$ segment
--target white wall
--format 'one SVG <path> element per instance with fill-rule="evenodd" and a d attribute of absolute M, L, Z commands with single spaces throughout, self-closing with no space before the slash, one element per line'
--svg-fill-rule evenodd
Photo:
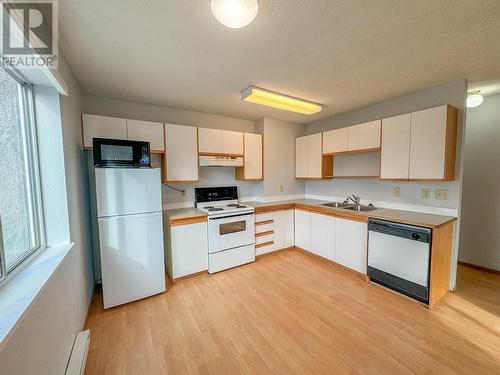
<path fill-rule="evenodd" d="M 64 373 L 76 333 L 82 329 L 88 309 L 93 288 L 93 279 L 91 271 L 91 255 L 88 216 L 87 194 L 81 155 L 81 135 L 80 124 L 81 102 L 80 90 L 71 72 L 62 59 L 60 65 L 64 76 L 70 87 L 70 96 L 61 99 L 60 107 L 62 118 L 68 209 L 71 241 L 75 242 L 74 247 L 60 265 L 25 315 L 23 320 L 0 352 L 0 374 L 17 375 L 25 374 L 48 375 Z"/>
<path fill-rule="evenodd" d="M 500 159 L 499 155 L 500 135 L 500 95 L 486 98 L 481 106 L 467 110 L 466 132 L 464 148 L 464 175 L 462 197 L 462 210 L 460 239 L 459 260 L 465 262 L 500 271 Z"/>
<path fill-rule="evenodd" d="M 263 134 L 264 148 L 264 180 L 260 183 L 256 190 L 256 195 L 265 199 L 300 195 L 304 195 L 304 181 L 295 179 L 295 139 L 303 134 L 304 130 L 304 125 L 296 123 L 282 121 L 270 118 L 265 118 L 258 121 L 256 125 L 257 131 Z"/>
<path fill-rule="evenodd" d="M 314 122 L 306 125 L 306 134 L 311 134 L 327 130 L 334 129 L 387 117 L 433 107 L 444 104 L 450 104 L 460 109 L 456 164 L 456 176 L 455 181 L 444 183 L 418 183 L 386 182 L 370 179 L 350 179 L 346 180 L 338 179 L 324 181 L 307 181 L 305 189 L 307 195 L 336 196 L 345 196 L 351 194 L 359 194 L 363 200 L 383 201 L 402 205 L 406 204 L 410 206 L 415 205 L 458 209 L 459 205 L 461 171 L 462 115 L 467 87 L 466 81 L 457 81 L 443 85 L 379 103 L 363 108 Z M 421 188 L 439 189 L 444 188 L 449 190 L 449 200 L 445 201 L 434 199 L 434 193 L 431 199 L 421 199 Z M 392 187 L 401 187 L 401 197 L 392 197 Z"/>

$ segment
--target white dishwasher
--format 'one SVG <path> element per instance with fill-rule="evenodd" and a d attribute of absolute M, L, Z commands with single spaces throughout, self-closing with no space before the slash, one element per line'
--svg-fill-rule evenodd
<path fill-rule="evenodd" d="M 368 275 L 372 281 L 402 293 L 427 304 L 429 300 L 429 276 L 432 229 L 375 219 L 368 219 Z"/>

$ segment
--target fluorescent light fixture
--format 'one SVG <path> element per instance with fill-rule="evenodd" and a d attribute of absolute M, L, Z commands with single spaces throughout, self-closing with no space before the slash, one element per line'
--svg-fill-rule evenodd
<path fill-rule="evenodd" d="M 222 24 L 231 28 L 241 28 L 246 26 L 254 20 L 257 15 L 259 6 L 257 0 L 211 0 L 211 10 L 216 19 Z"/>
<path fill-rule="evenodd" d="M 241 93 L 241 99 L 245 101 L 284 110 L 309 115 L 320 112 L 322 109 L 321 105 L 300 99 L 259 88 L 254 86 L 250 86 Z"/>
<path fill-rule="evenodd" d="M 468 108 L 473 108 L 477 107 L 482 103 L 484 99 L 482 95 L 481 95 L 478 90 L 477 92 L 469 93 L 467 96 L 467 104 L 466 104 Z"/>

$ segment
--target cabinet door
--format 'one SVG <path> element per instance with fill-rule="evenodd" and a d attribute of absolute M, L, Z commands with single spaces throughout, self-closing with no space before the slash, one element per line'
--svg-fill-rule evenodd
<path fill-rule="evenodd" d="M 324 258 L 334 261 L 335 259 L 335 217 L 313 213 L 311 213 L 310 225 L 311 227 L 311 238 L 310 242 L 311 252 Z"/>
<path fill-rule="evenodd" d="M 169 124 L 165 124 L 166 152 L 165 162 L 166 176 L 166 181 L 185 181 L 192 182 L 198 180 L 198 165 L 197 138 L 196 127 Z"/>
<path fill-rule="evenodd" d="M 165 152 L 164 131 L 164 127 L 163 123 L 142 121 L 136 120 L 130 120 L 126 119 L 127 127 L 127 134 L 129 140 L 141 141 L 145 141 L 150 142 L 150 150 L 158 152 Z"/>
<path fill-rule="evenodd" d="M 249 180 L 257 180 L 263 178 L 263 152 L 262 135 L 260 134 L 244 133 L 244 179 Z"/>
<path fill-rule="evenodd" d="M 243 132 L 238 132 L 222 130 L 222 151 L 224 154 L 233 155 L 243 156 L 244 152 L 243 148 Z"/>
<path fill-rule="evenodd" d="M 335 261 L 340 264 L 351 269 L 363 274 L 366 274 L 367 249 L 367 224 L 355 221 L 337 218 L 336 217 L 335 228 Z"/>
<path fill-rule="evenodd" d="M 308 154 L 308 137 L 306 136 L 304 137 L 300 137 L 296 139 L 296 151 L 295 156 L 296 178 L 307 178 L 308 176 L 307 172 L 308 160 L 307 162 Z"/>
<path fill-rule="evenodd" d="M 348 127 L 348 151 L 356 151 L 374 149 L 380 147 L 380 142 L 381 120 L 373 121 Z"/>
<path fill-rule="evenodd" d="M 447 105 L 438 107 L 412 113 L 411 126 L 410 151 L 410 179 L 435 179 L 440 180 L 444 179 L 445 161 L 446 125 L 447 117 Z"/>
<path fill-rule="evenodd" d="M 288 211 L 284 211 L 284 231 L 285 235 L 284 246 L 286 248 L 294 246 L 295 242 L 294 214 L 294 210 L 286 210 Z"/>
<path fill-rule="evenodd" d="M 323 133 L 323 154 L 336 153 L 346 152 L 348 149 L 348 128 L 347 127 L 328 131 Z"/>
<path fill-rule="evenodd" d="M 388 118 L 382 120 L 381 162 L 380 177 L 383 179 L 409 179 L 409 173 L 410 139 L 411 117 L 411 113 Z"/>
<path fill-rule="evenodd" d="M 307 178 L 321 178 L 322 174 L 322 133 L 316 133 L 308 136 L 307 149 Z"/>
<path fill-rule="evenodd" d="M 299 210 L 295 210 L 295 245 L 300 248 L 309 251 L 310 249 L 310 219 L 311 213 L 306 211 Z"/>
<path fill-rule="evenodd" d="M 273 227 L 274 233 L 273 239 L 274 241 L 274 250 L 283 249 L 285 246 L 285 220 L 284 211 L 276 211 L 273 213 L 274 229 Z"/>
<path fill-rule="evenodd" d="M 217 129 L 205 128 L 198 128 L 198 132 L 199 152 L 201 153 L 216 154 L 220 154 L 223 152 L 222 139 L 222 130 Z"/>
<path fill-rule="evenodd" d="M 84 114 L 82 115 L 83 137 L 83 146 L 86 148 L 93 148 L 93 138 L 99 138 L 118 139 L 127 140 L 127 130 L 126 119 L 102 116 Z"/>
<path fill-rule="evenodd" d="M 207 222 L 171 227 L 172 269 L 173 279 L 203 271 L 208 269 L 208 249 Z"/>

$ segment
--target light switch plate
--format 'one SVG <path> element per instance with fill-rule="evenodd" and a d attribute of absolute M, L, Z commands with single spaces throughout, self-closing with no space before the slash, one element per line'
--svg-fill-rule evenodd
<path fill-rule="evenodd" d="M 279 191 L 282 192 L 284 191 L 283 185 L 280 185 L 280 187 Z"/>
<path fill-rule="evenodd" d="M 436 189 L 435 192 L 435 199 L 440 200 L 448 200 L 449 198 L 449 190 L 447 189 Z"/>
<path fill-rule="evenodd" d="M 393 196 L 396 197 L 400 197 L 401 195 L 401 188 L 399 187 L 393 187 Z"/>
<path fill-rule="evenodd" d="M 424 189 L 421 189 L 421 195 L 422 199 L 430 199 L 431 195 L 431 189 L 426 188 L 422 188 Z"/>

